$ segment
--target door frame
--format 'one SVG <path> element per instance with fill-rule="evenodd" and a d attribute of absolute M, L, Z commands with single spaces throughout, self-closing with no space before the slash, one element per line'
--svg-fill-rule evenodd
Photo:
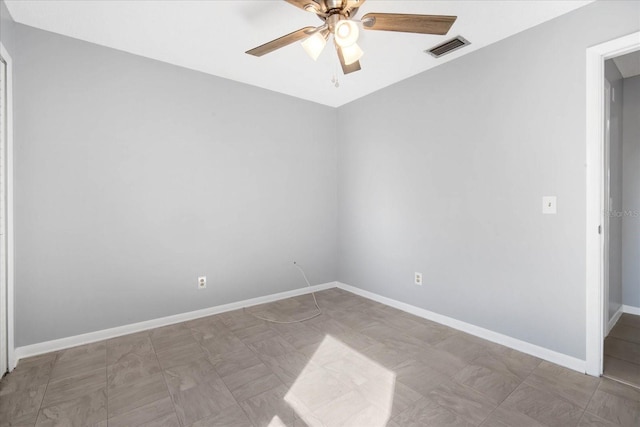
<path fill-rule="evenodd" d="M 6 225 L 6 242 L 7 246 L 6 251 L 7 263 L 6 298 L 7 352 L 8 372 L 12 371 L 16 365 L 14 337 L 14 218 L 13 209 L 14 205 L 13 164 L 13 151 L 14 147 L 13 138 L 13 63 L 11 57 L 4 46 L 0 41 L 0 55 L 6 64 L 7 115 L 6 162 Z"/>
<path fill-rule="evenodd" d="M 605 205 L 604 194 L 605 173 L 604 156 L 605 145 L 604 136 L 604 61 L 611 58 L 635 51 L 640 49 L 640 31 L 586 49 L 586 374 L 600 377 L 603 372 L 603 344 L 605 333 L 605 311 L 609 308 L 604 306 L 604 270 L 605 254 L 604 237 L 601 230 L 605 223 L 605 212 L 608 202 Z"/>
<path fill-rule="evenodd" d="M 602 197 L 605 204 L 602 225 L 603 253 L 603 332 L 603 341 L 608 334 L 610 279 L 610 250 L 611 246 L 610 233 L 611 189 L 611 130 L 610 126 L 611 108 L 611 82 L 605 78 L 603 79 L 604 89 L 603 144 L 603 177 L 604 181 Z"/>

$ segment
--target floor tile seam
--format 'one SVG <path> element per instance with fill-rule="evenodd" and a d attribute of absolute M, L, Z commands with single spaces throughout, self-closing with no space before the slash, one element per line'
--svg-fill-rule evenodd
<path fill-rule="evenodd" d="M 502 402 L 496 407 L 492 413 L 499 409 L 516 391 L 523 384 L 532 387 L 531 385 L 525 383 L 525 380 L 523 379 L 520 384 L 511 391 L 508 396 L 504 398 Z M 515 409 L 510 409 L 534 421 L 539 424 L 543 423 L 534 418 L 514 408 Z M 490 416 L 489 416 L 482 422 L 484 423 Z M 541 391 L 535 387 L 532 388 L 534 388 L 539 391 Z M 509 409 L 507 408 L 502 408 L 505 409 Z M 579 422 L 580 418 L 578 421 Z"/>
<path fill-rule="evenodd" d="M 200 333 L 201 334 L 203 333 L 199 331 L 186 325 L 187 322 L 183 322 L 189 333 L 189 334 L 195 341 L 199 345 L 201 345 L 201 342 L 206 341 L 206 339 L 199 340 L 196 334 Z"/>
<path fill-rule="evenodd" d="M 496 408 L 491 412 L 493 412 L 516 391 L 515 390 L 523 384 L 525 380 L 512 373 L 506 374 L 495 370 L 495 369 L 484 367 L 484 368 L 488 369 L 494 373 L 501 375 L 507 376 L 517 381 L 517 385 L 501 400 L 497 404 Z M 488 396 L 480 390 L 479 390 L 474 387 L 464 384 L 456 379 L 457 374 L 451 378 L 459 384 L 464 385 L 462 386 L 468 387 L 477 392 L 488 398 L 489 400 L 493 400 Z M 468 363 L 463 370 L 472 365 L 472 363 Z M 479 366 L 478 364 L 473 366 Z"/>
<path fill-rule="evenodd" d="M 106 415 L 107 427 L 108 427 L 109 421 L 109 376 L 108 372 L 109 370 L 107 365 L 106 370 L 106 381 L 105 390 L 106 404 L 105 402 Z"/>
<path fill-rule="evenodd" d="M 477 360 L 484 355 L 479 355 L 469 362 L 465 368 L 471 365 L 475 366 L 479 366 L 488 369 L 501 375 L 512 377 L 517 380 L 518 380 L 520 384 L 534 372 L 543 362 L 543 360 L 541 360 L 526 373 L 526 375 L 521 376 L 512 371 L 505 363 L 503 363 L 506 369 L 506 372 L 487 366 L 480 364 L 473 364 Z M 503 357 L 498 354 L 490 353 L 489 355 L 499 359 Z"/>
<path fill-rule="evenodd" d="M 481 426 L 490 415 L 492 413 L 499 407 L 502 402 L 496 404 L 492 399 L 480 391 L 475 389 L 475 388 L 467 385 L 460 382 L 454 378 L 451 378 L 453 382 L 462 387 L 470 390 L 480 395 L 484 398 L 491 402 L 494 407 L 488 415 L 484 418 L 483 418 L 481 422 L 476 425 Z M 473 424 L 471 421 L 467 420 L 467 417 L 462 417 L 466 420 Z M 512 391 L 509 395 L 515 391 L 517 387 L 512 390 Z M 507 399 L 505 398 L 503 401 Z"/>
<path fill-rule="evenodd" d="M 615 421 L 609 420 L 593 412 L 586 410 L 585 409 L 585 414 L 587 414 L 587 413 L 593 417 L 594 417 L 607 423 L 613 424 L 613 425 L 621 427 L 623 426 Z"/>
<path fill-rule="evenodd" d="M 49 380 L 50 382 L 52 377 L 57 364 L 61 353 L 62 353 L 62 350 L 59 350 L 55 352 L 55 356 L 53 364 L 51 368 L 51 371 L 49 375 Z"/>
<path fill-rule="evenodd" d="M 328 427 L 329 427 L 321 421 L 318 417 L 313 414 L 311 410 L 309 410 L 308 413 L 304 414 L 304 415 L 313 419 L 316 424 L 314 424 L 315 426 Z M 308 425 L 307 420 L 297 413 L 294 408 L 294 426 L 295 424 L 295 420 L 298 419 L 305 423 L 305 425 Z M 258 427 L 260 426 L 255 426 Z"/>
<path fill-rule="evenodd" d="M 633 384 L 622 379 L 617 378 L 609 376 L 609 374 L 603 373 L 603 374 L 602 378 L 606 378 L 619 384 L 630 387 L 636 390 L 640 391 L 640 386 Z M 617 395 L 615 395 L 606 391 L 602 391 L 604 393 L 618 397 L 628 400 L 629 400 L 633 401 L 633 399 L 628 399 L 624 397 Z"/>
<path fill-rule="evenodd" d="M 606 380 L 612 381 L 618 384 L 640 390 L 640 388 L 638 387 L 633 386 L 622 381 L 607 376 L 603 374 L 600 378 L 600 382 L 597 387 L 596 390 L 609 395 L 612 396 L 618 397 L 622 399 L 629 400 L 633 401 L 633 399 L 628 399 L 625 397 L 614 394 L 604 390 L 600 390 L 600 388 L 604 383 L 603 379 L 608 379 Z M 590 397 L 593 399 L 593 396 Z M 594 394 L 595 396 L 595 391 Z"/>
<path fill-rule="evenodd" d="M 394 416 L 390 417 L 390 421 L 393 421 L 397 423 L 395 424 L 400 424 L 395 421 L 395 420 L 410 409 L 418 402 L 422 399 L 426 399 L 423 395 L 419 393 L 412 389 L 410 389 L 422 397 L 411 403 L 402 411 L 401 411 Z"/>
<path fill-rule="evenodd" d="M 171 402 L 177 419 L 181 426 L 182 426 L 182 419 L 178 416 L 177 409 L 176 405 L 174 401 L 173 396 L 169 389 L 168 384 L 166 380 L 165 371 L 167 370 L 162 370 L 162 374 L 165 385 L 167 389 L 168 397 Z M 226 384 L 222 379 L 217 373 L 214 367 L 214 373 L 220 380 L 222 384 L 229 393 L 229 394 L 236 404 L 238 403 L 233 395 L 228 388 Z M 197 419 L 192 421 L 190 425 L 192 425 L 199 421 L 200 421 L 212 415 L 213 414 L 209 414 Z M 227 408 L 221 408 L 222 410 Z M 185 425 L 183 427 L 189 427 Z"/>
<path fill-rule="evenodd" d="M 94 393 L 102 388 L 106 391 L 108 387 L 107 380 L 108 379 L 107 374 L 107 368 L 105 365 L 104 367 L 96 368 L 86 372 L 84 374 L 92 373 L 96 373 L 99 371 L 104 371 L 104 385 L 98 387 L 94 386 L 90 389 L 89 393 Z M 47 390 L 49 389 L 49 385 L 53 382 L 54 383 L 61 382 L 70 378 L 76 375 L 84 375 L 82 374 L 73 374 L 66 377 L 58 378 L 51 380 L 47 383 Z M 65 399 L 53 404 L 48 405 L 45 409 L 51 406 L 54 406 L 77 399 L 79 397 L 75 397 L 77 398 Z M 44 402 L 44 394 L 42 402 Z"/>
<path fill-rule="evenodd" d="M 298 375 L 298 376 L 303 372 L 306 367 L 310 365 L 313 367 L 318 368 L 322 367 L 322 365 L 321 365 L 316 362 L 314 362 L 312 357 L 308 356 L 302 352 L 298 349 L 293 350 L 293 351 L 286 353 L 279 357 L 282 357 L 290 355 L 297 353 L 305 357 L 306 361 L 304 368 L 302 369 Z M 280 379 L 276 373 L 272 370 L 273 374 Z M 289 385 L 285 383 L 281 380 L 285 386 Z M 268 365 L 266 366 L 271 369 Z M 293 385 L 292 383 L 291 388 Z M 296 379 L 298 378 L 297 376 Z"/>
<path fill-rule="evenodd" d="M 55 378 L 50 378 L 50 382 L 57 383 L 65 381 L 70 379 L 71 378 L 86 375 L 97 372 L 102 369 L 107 368 L 106 363 L 104 366 L 96 367 L 95 367 L 91 369 L 87 369 L 76 371 L 64 376 Z"/>
<path fill-rule="evenodd" d="M 445 411 L 454 416 L 462 419 L 470 424 L 475 424 L 467 420 L 467 418 L 461 415 L 455 411 L 446 407 L 441 405 L 432 398 L 428 396 L 423 395 L 422 393 L 416 392 L 423 398 L 434 404 L 439 408 Z M 407 411 L 416 403 L 420 400 L 418 400 L 410 405 L 406 409 L 395 416 L 391 419 L 394 420 Z M 484 420 L 480 423 L 476 425 L 480 426 L 484 421 Z M 494 410 L 498 408 L 496 407 Z"/>
<path fill-rule="evenodd" d="M 245 409 L 240 403 L 236 401 L 236 405 L 240 408 L 245 415 L 245 416 L 254 427 L 262 427 L 260 426 L 255 424 L 251 417 L 250 417 L 248 413 Z M 234 398 L 235 401 L 235 395 L 233 398 Z"/>
<path fill-rule="evenodd" d="M 243 406 L 242 403 L 273 390 L 278 386 L 269 389 L 261 392 L 255 395 L 250 396 L 240 401 L 231 393 L 223 379 L 224 386 L 225 385 L 229 391 L 236 404 L 244 413 L 246 417 L 251 423 L 255 427 L 263 427 L 263 426 L 255 423 Z M 288 386 L 282 382 L 274 373 L 272 373 L 281 383 L 281 385 Z M 292 407 L 292 409 L 295 415 L 295 411 Z M 263 378 L 269 375 L 264 376 L 259 378 Z"/>
<path fill-rule="evenodd" d="M 196 330 L 195 332 L 193 329 L 189 328 L 190 336 L 193 338 L 200 349 L 204 354 L 208 361 L 208 353 L 205 348 L 202 344 L 205 340 L 200 341 L 195 335 Z M 156 354 L 157 356 L 157 351 Z M 158 361 L 159 363 L 159 358 Z"/>
<path fill-rule="evenodd" d="M 254 351 L 251 347 L 245 345 L 249 350 L 253 352 L 262 365 L 266 367 L 269 373 L 254 379 L 253 381 L 261 379 L 266 377 L 272 375 L 277 378 L 280 383 L 286 385 L 276 374 L 270 366 L 269 366 L 260 358 L 258 353 Z M 224 377 L 218 373 L 214 365 L 214 371 L 218 376 L 221 380 L 225 387 L 227 389 L 238 405 L 240 404 L 240 401 L 234 396 L 226 382 L 225 379 L 243 370 L 250 369 L 259 365 L 255 365 L 250 367 L 241 369 L 233 374 L 229 374 Z M 276 387 L 273 388 L 249 397 L 243 400 L 244 401 L 270 390 Z M 207 358 L 208 361 L 208 355 Z"/>
<path fill-rule="evenodd" d="M 640 341 L 633 341 L 635 340 L 620 337 L 611 335 L 610 335 L 605 338 L 605 343 L 606 345 L 606 340 L 611 339 L 609 338 L 629 343 L 634 344 L 640 345 Z"/>
<path fill-rule="evenodd" d="M 232 394 L 232 396 L 238 407 L 242 410 L 246 417 L 251 423 L 254 427 L 262 427 L 261 425 L 254 423 L 253 419 L 249 416 L 249 414 L 241 403 L 251 399 L 265 393 L 272 391 L 275 387 L 268 390 L 262 392 L 256 395 L 249 397 L 245 399 L 241 402 L 236 399 Z M 294 413 L 294 422 L 296 417 L 295 416 L 296 414 L 295 409 L 291 408 Z M 283 383 L 285 387 L 287 385 Z"/>
<path fill-rule="evenodd" d="M 170 393 L 168 385 L 165 376 L 165 371 L 162 367 L 159 360 L 158 354 L 155 348 L 155 346 L 151 337 L 151 329 L 148 335 L 151 346 L 162 375 L 163 380 L 168 396 L 173 408 L 174 413 L 179 424 L 182 425 L 182 421 L 178 415 L 175 403 L 172 394 Z"/>
<path fill-rule="evenodd" d="M 42 406 L 49 384 L 50 380 L 51 382 L 50 376 L 45 387 L 45 390 L 41 398 L 36 411 L 36 415 L 34 423 L 34 425 L 37 424 L 37 421 L 40 415 L 41 410 L 43 409 Z M 58 355 L 56 353 L 56 362 L 57 360 Z M 53 371 L 53 366 L 52 369 Z"/>
<path fill-rule="evenodd" d="M 22 388 L 16 388 L 15 390 L 0 396 L 0 398 L 15 393 L 24 391 L 28 387 L 33 384 L 34 375 L 29 375 L 22 373 L 16 373 L 15 370 L 12 372 L 7 372 L 0 381 L 0 386 L 2 383 L 1 381 L 9 381 L 9 375 L 16 379 L 15 381 L 19 381 L 26 378 L 26 381 L 23 380 L 24 384 Z M 42 378 L 39 386 L 47 385 L 50 377 L 50 375 L 46 375 L 46 382 Z"/>
<path fill-rule="evenodd" d="M 585 413 L 587 412 L 587 408 L 588 408 L 591 402 L 591 401 L 598 390 L 599 389 L 602 382 L 602 380 L 600 377 L 598 385 L 593 391 L 587 402 L 580 418 L 579 421 L 583 418 Z"/>
<path fill-rule="evenodd" d="M 340 375 L 336 372 L 325 366 L 321 366 L 316 364 L 315 366 L 318 367 L 324 371 L 326 371 L 330 377 L 336 381 L 344 386 L 349 388 L 350 391 L 355 390 L 357 390 L 358 386 L 350 381 L 351 380 L 345 379 L 343 380 Z"/>
<path fill-rule="evenodd" d="M 587 412 L 587 408 L 590 401 L 593 396 L 593 393 L 592 395 L 587 403 L 587 404 L 581 412 L 580 414 L 580 418 L 579 416 L 575 425 L 577 426 L 583 418 L 585 413 Z M 594 392 L 595 394 L 595 391 Z"/>
<path fill-rule="evenodd" d="M 478 425 L 479 426 L 483 426 L 486 421 L 496 412 L 502 403 L 502 402 L 499 404 L 494 408 L 492 410 Z M 514 392 L 512 391 L 509 395 Z M 506 398 L 505 399 L 506 401 Z M 504 403 L 504 400 L 503 401 Z"/>
<path fill-rule="evenodd" d="M 430 363 L 425 362 L 424 359 L 419 359 L 412 357 L 407 360 L 413 360 L 421 364 L 426 366 L 430 370 L 431 370 L 448 378 L 449 379 L 453 379 L 461 371 L 472 364 L 461 359 L 457 359 L 464 363 L 464 366 L 458 371 L 454 374 L 449 373 L 434 366 Z M 458 358 L 454 354 L 441 350 L 437 350 L 446 353 L 450 356 Z M 395 368 L 400 365 L 397 365 L 393 368 Z M 405 362 L 401 362 L 401 364 Z"/>
<path fill-rule="evenodd" d="M 551 394 L 555 398 L 570 404 L 577 407 L 581 409 L 586 409 L 590 400 L 592 395 L 584 407 L 562 396 L 557 392 L 553 390 L 544 390 L 528 381 L 533 374 L 533 371 L 527 378 L 522 381 L 522 383 L 542 393 Z M 599 388 L 599 384 L 594 390 L 592 394 Z M 549 381 L 545 379 L 545 384 Z"/>
<path fill-rule="evenodd" d="M 260 356 L 260 354 L 249 345 L 243 342 L 243 345 L 253 353 L 254 355 L 260 362 L 262 364 L 269 369 L 270 372 L 275 375 L 275 373 L 263 360 Z M 226 386 L 226 381 L 225 384 Z"/>
<path fill-rule="evenodd" d="M 186 333 L 171 335 L 167 337 L 163 337 L 163 339 L 168 339 L 170 338 L 172 340 L 176 338 L 180 338 L 187 335 L 191 337 L 195 342 L 200 343 L 197 339 L 193 334 L 193 330 L 189 328 L 186 328 Z M 149 339 L 154 349 L 154 352 L 158 353 L 158 350 L 156 348 L 156 344 L 155 344 L 153 339 L 149 333 Z M 168 348 L 162 350 L 161 352 L 169 350 L 176 346 L 170 345 L 166 347 Z M 174 326 L 178 324 L 176 324 L 172 325 L 169 326 Z M 181 322 L 180 324 L 184 323 L 185 322 Z"/>
<path fill-rule="evenodd" d="M 36 421 L 37 422 L 41 412 L 46 409 L 53 406 L 57 406 L 78 399 L 79 397 L 69 399 L 65 399 L 50 405 L 46 407 L 43 407 L 44 398 L 46 397 L 46 393 L 49 387 L 51 380 L 48 380 L 47 384 L 41 400 L 37 410 Z M 107 379 L 107 369 L 105 365 L 104 369 L 105 383 L 104 387 L 100 387 L 95 390 L 93 390 L 89 393 L 93 393 L 100 390 L 100 389 L 104 388 L 105 394 L 109 393 L 108 392 Z M 54 381 L 63 380 L 69 377 L 65 377 Z M 107 403 L 108 401 L 108 394 L 107 396 Z M 95 369 L 96 372 L 99 369 Z M 108 417 L 108 411 L 107 414 Z"/>
<path fill-rule="evenodd" d="M 619 358 L 619 357 L 608 354 L 604 354 L 604 356 L 610 357 L 610 358 L 625 362 L 635 365 L 636 365 L 640 366 L 640 364 L 639 363 L 631 362 L 627 360 Z"/>
<path fill-rule="evenodd" d="M 174 413 L 179 424 L 182 425 L 182 421 L 178 414 L 175 402 L 174 401 L 173 396 L 169 390 L 169 388 L 166 379 L 164 369 L 162 372 L 162 376 L 168 396 L 173 408 Z"/>
<path fill-rule="evenodd" d="M 107 364 L 107 369 L 110 369 L 109 368 L 117 365 L 121 365 L 122 361 L 125 357 L 130 355 L 137 358 L 139 360 L 145 360 L 146 358 L 150 358 L 152 354 L 156 359 L 157 361 L 157 356 L 154 349 L 151 353 L 142 355 L 137 353 L 131 352 L 125 354 L 121 357 L 115 362 L 110 364 Z"/>
<path fill-rule="evenodd" d="M 523 383 L 524 381 L 524 380 L 534 373 L 534 372 L 546 361 L 541 359 L 535 366 L 534 368 L 530 370 L 528 374 L 523 378 L 522 379 Z"/>

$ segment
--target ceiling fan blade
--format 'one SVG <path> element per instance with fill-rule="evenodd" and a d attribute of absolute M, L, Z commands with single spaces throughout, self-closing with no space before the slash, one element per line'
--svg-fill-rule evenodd
<path fill-rule="evenodd" d="M 272 52 L 276 50 L 298 41 L 306 38 L 317 28 L 309 26 L 298 30 L 254 48 L 245 52 L 245 53 L 259 57 Z"/>
<path fill-rule="evenodd" d="M 457 18 L 456 16 L 436 15 L 399 14 L 379 13 L 369 13 L 362 17 L 363 28 L 370 30 L 390 31 L 416 33 L 441 35 L 445 35 L 449 30 Z"/>
<path fill-rule="evenodd" d="M 353 72 L 361 70 L 361 67 L 359 61 L 347 65 L 345 62 L 344 56 L 342 50 L 342 48 L 336 45 L 337 52 L 343 72 L 346 75 Z"/>

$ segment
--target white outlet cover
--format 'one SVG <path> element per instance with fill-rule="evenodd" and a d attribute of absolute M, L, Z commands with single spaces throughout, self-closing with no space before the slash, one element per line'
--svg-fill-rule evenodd
<path fill-rule="evenodd" d="M 415 285 L 423 286 L 422 285 L 422 273 L 416 272 L 414 274 L 414 281 Z"/>
<path fill-rule="evenodd" d="M 544 196 L 542 200 L 542 213 L 545 214 L 557 214 L 557 197 L 555 196 Z"/>
<path fill-rule="evenodd" d="M 198 279 L 198 288 L 201 289 L 205 289 L 206 287 L 206 276 L 199 276 Z"/>

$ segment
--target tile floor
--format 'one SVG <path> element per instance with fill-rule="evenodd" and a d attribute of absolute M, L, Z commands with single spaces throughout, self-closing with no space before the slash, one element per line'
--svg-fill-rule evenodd
<path fill-rule="evenodd" d="M 0 382 L 0 425 L 129 426 L 351 426 L 355 427 L 398 426 L 640 426 L 640 391 L 607 379 L 595 379 L 334 288 L 316 294 L 324 314 L 301 324 L 275 324 L 262 321 L 242 310 L 231 312 L 26 359 Z M 313 312 L 313 297 L 306 295 L 250 309 L 263 316 L 286 320 L 302 318 Z"/>
<path fill-rule="evenodd" d="M 640 316 L 624 313 L 609 334 L 604 343 L 604 376 L 630 384 L 640 388 Z"/>

